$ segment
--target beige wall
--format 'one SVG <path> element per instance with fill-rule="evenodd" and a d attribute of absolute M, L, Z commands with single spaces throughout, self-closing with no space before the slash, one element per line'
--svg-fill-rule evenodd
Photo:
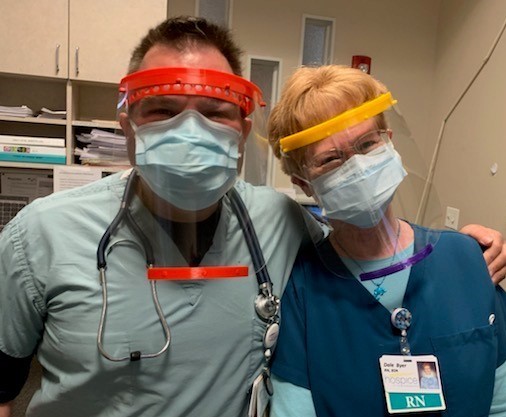
<path fill-rule="evenodd" d="M 506 234 L 506 107 L 503 102 L 506 95 L 506 77 L 503 72 L 506 62 L 506 34 L 504 34 L 492 56 L 472 86 L 446 123 L 435 171 L 434 180 L 443 208 L 450 206 L 460 209 L 459 225 L 475 222 L 488 225 Z M 506 2 L 502 0 L 444 0 L 441 10 L 436 63 L 435 91 L 431 116 L 431 138 L 436 138 L 443 121 L 480 67 L 498 35 L 506 17 Z M 495 163 L 499 164 L 496 176 L 490 173 L 490 167 Z"/>
<path fill-rule="evenodd" d="M 334 18 L 336 22 L 334 62 L 350 65 L 352 55 L 367 55 L 372 57 L 372 73 L 387 85 L 399 101 L 400 106 L 418 140 L 425 141 L 428 134 L 428 120 L 430 110 L 435 60 L 437 30 L 440 0 L 389 0 L 385 1 L 363 0 L 254 0 L 233 0 L 232 15 L 232 29 L 237 39 L 247 54 L 282 59 L 282 82 L 300 63 L 302 16 L 306 14 Z M 194 1 L 184 0 L 169 0 L 169 15 L 194 14 Z M 278 170 L 276 177 L 276 186 L 288 186 L 290 181 Z"/>
<path fill-rule="evenodd" d="M 307 14 L 335 18 L 336 24 L 334 63 L 350 64 L 352 55 L 368 55 L 372 57 L 372 74 L 385 83 L 399 101 L 399 106 L 407 120 L 424 158 L 429 166 L 442 121 L 481 65 L 499 31 L 506 16 L 506 2 L 502 0 L 355 0 L 351 1 L 339 0 L 233 0 L 232 29 L 237 39 L 249 55 L 277 58 L 282 61 L 282 81 L 299 65 L 302 15 Z M 506 119 L 502 102 L 506 89 L 502 68 L 506 62 L 506 39 L 500 42 L 489 62 L 447 123 L 434 173 L 434 180 L 443 213 L 448 205 L 460 209 L 459 225 L 475 222 L 488 225 L 506 233 L 506 147 L 503 140 L 506 130 Z M 194 0 L 169 0 L 169 15 L 194 13 Z M 288 186 L 290 181 L 278 170 L 275 186 Z M 489 169 L 493 163 L 498 163 L 498 173 L 492 177 Z"/>

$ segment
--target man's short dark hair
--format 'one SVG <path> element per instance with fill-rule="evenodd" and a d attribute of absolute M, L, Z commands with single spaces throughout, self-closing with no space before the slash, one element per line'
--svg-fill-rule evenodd
<path fill-rule="evenodd" d="M 242 52 L 233 40 L 230 31 L 203 18 L 188 16 L 178 16 L 180 17 L 169 18 L 157 26 L 151 29 L 134 50 L 131 57 L 128 72 L 131 73 L 138 70 L 145 55 L 154 45 L 159 44 L 168 46 L 176 49 L 182 51 L 196 45 L 205 45 L 214 47 L 222 53 L 229 63 L 234 74 L 238 75 L 242 75 L 241 63 L 240 59 Z"/>

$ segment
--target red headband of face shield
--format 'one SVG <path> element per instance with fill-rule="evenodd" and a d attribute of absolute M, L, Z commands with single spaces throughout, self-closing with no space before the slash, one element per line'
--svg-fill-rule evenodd
<path fill-rule="evenodd" d="M 256 104 L 260 106 L 265 106 L 265 102 L 263 102 L 261 90 L 254 84 L 247 80 L 234 74 L 207 69 L 172 67 L 150 69 L 136 72 L 128 75 L 121 80 L 119 89 L 122 101 L 127 100 L 128 106 L 145 97 L 156 95 L 196 95 L 214 98 L 230 102 L 240 107 L 246 117 L 253 112 Z"/>

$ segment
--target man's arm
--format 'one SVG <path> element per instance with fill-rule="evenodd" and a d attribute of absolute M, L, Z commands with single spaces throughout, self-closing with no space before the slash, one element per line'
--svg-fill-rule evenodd
<path fill-rule="evenodd" d="M 30 368 L 32 356 L 24 358 L 14 358 L 0 351 L 0 417 L 10 417 L 12 409 L 12 401 L 19 393 L 27 380 Z"/>
<path fill-rule="evenodd" d="M 460 231 L 474 238 L 484 250 L 483 254 L 488 267 L 489 273 L 494 283 L 497 284 L 503 280 L 506 276 L 506 244 L 501 233 L 495 230 L 476 224 L 471 224 L 463 227 Z"/>

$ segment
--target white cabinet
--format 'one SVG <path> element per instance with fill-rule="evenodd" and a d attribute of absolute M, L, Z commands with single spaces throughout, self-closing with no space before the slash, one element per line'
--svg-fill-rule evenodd
<path fill-rule="evenodd" d="M 117 83 L 126 72 L 129 59 L 132 50 L 149 29 L 166 18 L 167 12 L 167 0 L 0 0 L 0 72 L 111 83 Z"/>
<path fill-rule="evenodd" d="M 55 110 L 67 110 L 66 120 L 54 120 L 0 116 L 0 134 L 66 138 L 67 165 L 74 164 L 75 133 L 90 131 L 93 127 L 115 129 L 115 109 L 118 96 L 117 85 L 126 72 L 131 53 L 149 29 L 165 19 L 167 15 L 167 0 L 0 0 L 0 106 L 17 106 L 26 105 L 35 111 L 45 107 Z M 53 169 L 51 165 L 2 161 L 0 167 L 9 167 Z"/>
<path fill-rule="evenodd" d="M 129 58 L 132 51 L 149 29 L 164 20 L 167 14 L 167 0 L 70 0 L 69 49 L 69 78 L 79 80 L 118 83 L 122 77 L 126 74 Z"/>
<path fill-rule="evenodd" d="M 0 72 L 63 78 L 67 78 L 68 74 L 68 0 L 0 0 Z"/>

